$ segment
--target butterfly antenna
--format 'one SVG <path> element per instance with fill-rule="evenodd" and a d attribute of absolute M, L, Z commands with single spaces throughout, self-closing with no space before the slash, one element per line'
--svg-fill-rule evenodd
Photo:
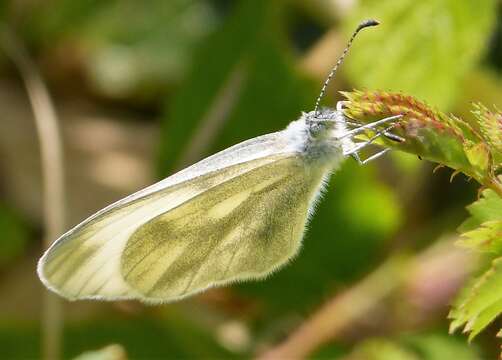
<path fill-rule="evenodd" d="M 376 26 L 380 24 L 377 20 L 372 19 L 368 19 L 359 24 L 355 31 L 354 31 L 345 48 L 342 54 L 328 75 L 322 87 L 319 95 L 316 101 L 314 111 L 314 116 L 317 116 L 321 100 L 322 100 L 325 95 L 327 87 L 339 67 L 343 61 L 351 46 L 353 41 L 358 33 L 363 29 L 367 27 Z"/>

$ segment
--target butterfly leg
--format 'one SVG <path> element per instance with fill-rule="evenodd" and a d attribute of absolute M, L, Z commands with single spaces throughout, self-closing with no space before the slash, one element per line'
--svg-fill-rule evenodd
<path fill-rule="evenodd" d="M 389 131 L 396 126 L 395 122 L 394 124 L 392 124 L 386 128 L 378 131 L 369 139 L 367 141 L 356 143 L 356 146 L 344 153 L 345 156 L 356 154 L 361 150 L 369 145 L 370 145 L 377 139 L 385 133 Z M 357 158 L 355 157 L 357 161 L 358 156 L 357 154 Z"/>
<path fill-rule="evenodd" d="M 385 137 L 391 140 L 393 140 L 401 143 L 405 141 L 405 139 L 395 134 L 385 131 L 384 130 L 383 134 Z"/>
<path fill-rule="evenodd" d="M 376 121 L 360 126 L 352 130 L 348 131 L 339 138 L 340 139 L 356 135 L 365 131 L 369 129 L 373 130 L 380 125 L 390 122 L 391 122 L 402 117 L 403 115 L 401 114 L 389 117 Z M 384 129 L 385 132 L 389 130 L 390 129 Z M 379 137 L 382 133 L 384 132 L 379 132 Z"/>
<path fill-rule="evenodd" d="M 356 159 L 360 165 L 364 165 L 380 157 L 385 154 L 391 150 L 390 148 L 386 148 L 382 150 L 367 158 L 361 161 L 358 155 L 357 158 L 359 158 L 359 160 Z"/>
<path fill-rule="evenodd" d="M 349 155 L 356 160 L 361 166 L 363 163 L 357 152 L 355 152 Z"/>
<path fill-rule="evenodd" d="M 384 132 L 384 135 L 390 139 L 400 142 L 404 142 L 403 138 L 391 133 Z M 346 101 L 338 101 L 336 105 L 336 111 L 343 114 L 343 111 L 346 105 Z M 356 126 L 360 127 L 362 125 L 359 123 L 354 121 L 346 120 L 345 119 L 345 123 L 352 126 Z M 383 120 L 387 121 L 404 116 L 405 115 L 401 114 L 393 117 L 384 118 Z M 369 125 L 377 123 L 378 122 L 376 122 L 368 124 Z M 344 113 L 344 117 L 347 118 L 347 117 Z M 354 119 L 348 118 L 352 120 Z"/>
<path fill-rule="evenodd" d="M 387 138 L 394 141 L 402 143 L 406 140 L 404 138 L 390 132 L 386 131 L 385 131 L 381 134 Z M 358 127 L 362 126 L 360 125 L 362 124 L 351 121 L 345 121 L 346 124 L 350 126 Z"/>

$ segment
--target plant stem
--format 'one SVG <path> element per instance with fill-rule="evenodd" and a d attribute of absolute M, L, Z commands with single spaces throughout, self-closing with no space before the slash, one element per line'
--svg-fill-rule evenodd
<path fill-rule="evenodd" d="M 7 55 L 18 69 L 27 91 L 34 117 L 39 143 L 42 168 L 44 229 L 45 227 L 44 248 L 49 247 L 52 241 L 63 232 L 65 220 L 65 199 L 62 145 L 58 123 L 58 119 L 48 90 L 34 63 L 30 59 L 26 50 L 21 42 L 7 26 L 3 25 L 0 29 L 1 43 Z M 61 358 L 62 317 L 61 304 L 58 298 L 44 290 L 44 299 L 42 325 L 42 348 L 43 358 L 49 360 L 56 360 Z"/>

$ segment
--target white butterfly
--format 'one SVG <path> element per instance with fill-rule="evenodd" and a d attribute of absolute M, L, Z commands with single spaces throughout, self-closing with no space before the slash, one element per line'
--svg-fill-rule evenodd
<path fill-rule="evenodd" d="M 344 53 L 327 78 L 313 111 L 305 113 L 284 130 L 250 139 L 207 158 L 145 189 L 139 191 L 99 211 L 57 239 L 41 258 L 37 269 L 41 281 L 51 290 L 69 299 L 136 299 L 151 303 L 168 302 L 194 294 L 208 288 L 238 281 L 263 278 L 283 265 L 298 252 L 308 217 L 324 183 L 345 157 L 352 155 L 362 164 L 383 154 L 386 149 L 361 162 L 357 152 L 382 134 L 397 140 L 403 140 L 389 132 L 399 115 L 364 125 L 353 123 L 342 112 L 343 102 L 338 102 L 336 110 L 319 110 L 319 105 L 331 78 L 342 61 L 356 34 L 364 27 L 377 25 L 377 21 L 369 20 L 361 24 L 353 34 Z M 375 135 L 366 142 L 354 142 L 353 137 L 369 129 L 375 131 Z"/>

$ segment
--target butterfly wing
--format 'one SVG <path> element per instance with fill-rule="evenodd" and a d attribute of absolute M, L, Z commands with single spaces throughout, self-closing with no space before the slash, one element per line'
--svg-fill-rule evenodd
<path fill-rule="evenodd" d="M 222 151 L 203 160 L 151 186 L 137 192 L 106 207 L 82 222 L 56 240 L 40 259 L 37 270 L 41 281 L 50 289 L 66 298 L 86 297 L 90 298 L 125 299 L 137 296 L 122 279 L 117 254 L 121 254 L 128 237 L 140 226 L 152 218 L 168 211 L 214 186 L 271 161 L 277 156 L 285 156 L 293 152 L 280 131 L 248 140 Z M 100 277 L 113 279 L 99 293 L 93 294 L 81 292 L 79 288 L 79 280 L 86 276 L 90 268 L 95 270 L 95 279 Z M 111 260 L 103 264 L 102 258 Z M 98 267 L 91 264 L 100 264 Z"/>
<path fill-rule="evenodd" d="M 44 256 L 41 269 L 45 283 L 62 295 L 69 298 L 100 298 L 104 299 L 137 298 L 154 302 L 174 300 L 213 286 L 239 280 L 263 277 L 295 255 L 299 246 L 305 224 L 307 211 L 321 181 L 322 174 L 307 170 L 301 157 L 277 155 L 232 166 L 172 187 L 149 198 L 139 200 L 128 206 L 113 211 L 95 224 L 88 225 L 72 233 Z M 167 202 L 180 204 L 165 211 L 156 210 Z M 180 203 L 177 199 L 192 194 L 189 199 Z"/>
<path fill-rule="evenodd" d="M 172 212 L 186 204 L 200 202 L 213 189 L 224 185 L 233 180 L 238 181 L 241 176 L 267 165 L 283 159 L 294 157 L 297 153 L 283 133 L 277 132 L 246 141 L 205 159 L 198 163 L 160 182 L 118 201 L 95 214 L 59 238 L 46 252 L 39 262 L 38 271 L 40 278 L 48 288 L 70 299 L 81 298 L 112 299 L 144 298 L 142 286 L 132 285 L 133 271 L 129 282 L 125 280 L 123 265 L 127 263 L 126 259 L 132 256 L 130 252 L 125 251 L 128 240 L 135 234 L 134 238 L 139 239 L 139 229 L 148 224 L 144 229 L 151 228 L 152 220 L 163 214 Z M 176 249 L 165 256 L 174 258 Z M 239 182 L 245 187 L 245 182 Z"/>
<path fill-rule="evenodd" d="M 296 254 L 300 244 L 307 217 L 308 210 L 322 180 L 322 174 L 306 170 L 303 159 L 293 156 L 276 160 L 272 163 L 254 169 L 212 189 L 174 209 L 151 220 L 136 230 L 127 241 L 121 259 L 121 271 L 124 281 L 139 294 L 141 299 L 152 302 L 170 301 L 196 293 L 210 287 L 240 280 L 264 277 Z"/>

